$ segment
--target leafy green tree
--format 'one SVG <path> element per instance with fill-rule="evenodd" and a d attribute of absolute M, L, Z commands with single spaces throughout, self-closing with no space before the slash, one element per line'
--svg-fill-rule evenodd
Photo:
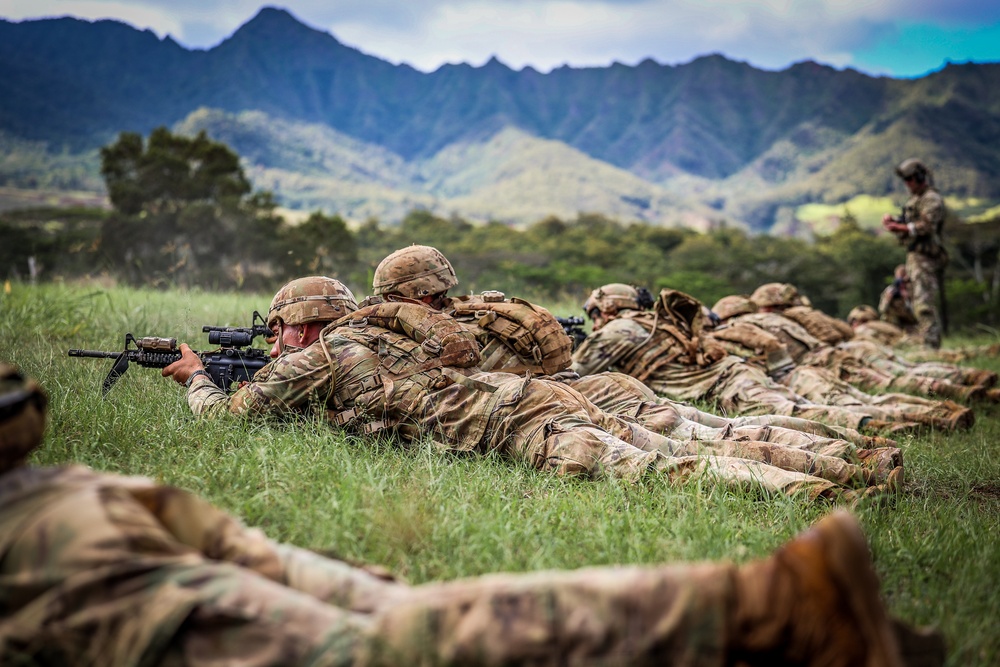
<path fill-rule="evenodd" d="M 228 287 L 269 282 L 276 256 L 275 243 L 283 228 L 283 220 L 275 214 L 275 202 L 269 193 L 253 193 L 236 154 L 227 145 L 209 139 L 203 131 L 194 137 L 175 135 L 162 126 L 153 131 L 145 143 L 139 134 L 125 132 L 101 151 L 101 169 L 115 213 L 102 228 L 102 244 L 108 262 L 129 282 L 141 284 L 174 283 L 178 284 Z"/>
<path fill-rule="evenodd" d="M 210 140 L 204 131 L 192 138 L 172 134 L 166 127 L 159 127 L 152 132 L 144 147 L 141 134 L 122 132 L 117 141 L 101 149 L 101 169 L 112 205 L 121 213 L 131 216 L 140 213 L 172 212 L 192 203 L 233 204 L 250 193 L 251 187 L 239 163 L 239 156 L 224 144 Z"/>

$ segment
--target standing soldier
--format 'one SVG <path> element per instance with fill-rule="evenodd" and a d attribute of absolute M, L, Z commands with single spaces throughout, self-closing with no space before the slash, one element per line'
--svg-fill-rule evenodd
<path fill-rule="evenodd" d="M 925 345 L 938 349 L 941 344 L 942 326 L 936 303 L 943 289 L 943 272 L 948 260 L 947 253 L 943 245 L 942 235 L 946 212 L 942 197 L 934 187 L 931 171 L 919 160 L 911 158 L 904 161 L 896 168 L 896 174 L 903 179 L 911 196 L 904 205 L 902 220 L 886 213 L 883 217 L 883 226 L 895 235 L 907 248 L 906 271 L 912 283 L 912 306 L 918 322 L 918 331 Z"/>

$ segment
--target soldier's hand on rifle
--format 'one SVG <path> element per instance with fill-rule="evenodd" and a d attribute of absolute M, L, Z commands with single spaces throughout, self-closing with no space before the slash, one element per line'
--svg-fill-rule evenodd
<path fill-rule="evenodd" d="M 901 222 L 894 216 L 888 213 L 883 215 L 882 223 L 884 228 L 893 233 L 899 234 L 900 233 L 908 233 L 908 227 L 905 223 Z"/>
<path fill-rule="evenodd" d="M 194 373 L 200 370 L 204 372 L 205 368 L 200 357 L 185 343 L 180 343 L 179 348 L 182 357 L 177 361 L 163 368 L 161 372 L 164 377 L 171 377 L 180 384 L 184 385 Z"/>

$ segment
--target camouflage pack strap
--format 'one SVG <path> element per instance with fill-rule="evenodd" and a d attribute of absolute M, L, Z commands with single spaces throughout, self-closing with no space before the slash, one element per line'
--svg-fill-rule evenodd
<path fill-rule="evenodd" d="M 499 346 L 485 345 L 483 350 L 487 357 L 479 366 L 484 370 L 495 370 L 518 373 L 528 371 L 538 374 L 552 374 L 567 369 L 571 363 L 573 343 L 557 319 L 547 310 L 516 297 L 508 300 L 488 300 L 475 296 L 452 299 L 448 312 L 458 320 L 472 322 L 498 340 L 518 358 L 518 363 L 512 365 L 509 358 Z"/>

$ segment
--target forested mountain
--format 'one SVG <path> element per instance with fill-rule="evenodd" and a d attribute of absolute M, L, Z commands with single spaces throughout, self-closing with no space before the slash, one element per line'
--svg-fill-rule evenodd
<path fill-rule="evenodd" d="M 767 230 L 782 208 L 813 201 L 835 203 L 859 194 L 899 193 L 890 167 L 904 157 L 919 155 L 935 166 L 942 190 L 963 197 L 1000 198 L 1000 64 L 954 65 L 915 81 L 879 78 L 805 62 L 776 73 L 714 55 L 671 67 L 648 60 L 636 66 L 513 71 L 494 59 L 481 67 L 448 64 L 429 74 L 369 56 L 301 23 L 283 9 L 265 8 L 224 42 L 211 50 L 187 50 L 171 40 L 112 21 L 89 22 L 68 18 L 0 23 L 0 148 L 17 145 L 20 153 L 0 153 L 0 185 L 25 186 L 40 180 L 22 153 L 45 150 L 50 155 L 89 154 L 124 130 L 146 133 L 158 125 L 203 128 L 244 155 L 257 187 L 273 188 L 284 204 L 305 208 L 320 207 L 352 217 L 401 215 L 407 206 L 422 206 L 446 213 L 519 222 L 582 209 L 657 223 L 701 224 L 724 219 Z"/>

